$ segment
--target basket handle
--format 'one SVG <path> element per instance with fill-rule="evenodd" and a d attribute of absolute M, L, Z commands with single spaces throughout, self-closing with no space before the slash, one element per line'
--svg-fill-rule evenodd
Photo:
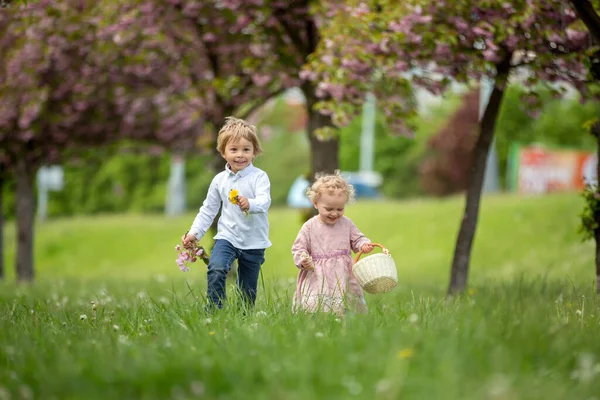
<path fill-rule="evenodd" d="M 356 264 L 359 260 L 362 254 L 363 254 L 362 250 L 358 252 L 354 260 L 354 264 Z M 379 247 L 384 251 L 388 250 L 382 245 L 377 243 L 369 243 L 372 245 L 376 247 Z"/>

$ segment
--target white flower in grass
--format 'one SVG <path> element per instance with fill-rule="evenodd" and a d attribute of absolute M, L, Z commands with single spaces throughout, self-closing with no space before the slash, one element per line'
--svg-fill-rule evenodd
<path fill-rule="evenodd" d="M 204 395 L 205 391 L 205 387 L 202 381 L 192 381 L 190 385 L 190 391 L 192 395 L 197 397 L 201 397 Z"/>
<path fill-rule="evenodd" d="M 121 329 L 120 328 L 119 326 L 115 324 L 115 325 L 112 326 L 113 330 L 117 331 Z"/>
<path fill-rule="evenodd" d="M 579 381 L 583 383 L 587 383 L 593 381 L 596 375 L 600 374 L 600 364 L 595 363 L 595 358 L 593 354 L 589 353 L 581 353 L 578 357 L 576 369 L 571 373 L 571 378 Z"/>
<path fill-rule="evenodd" d="M 392 383 L 390 380 L 386 379 L 381 379 L 383 380 L 378 381 L 375 386 L 376 393 L 380 393 L 387 392 L 392 387 Z"/>
<path fill-rule="evenodd" d="M 33 399 L 34 395 L 33 391 L 30 387 L 26 385 L 22 385 L 19 389 L 19 394 L 20 394 L 19 398 L 23 400 L 28 400 Z"/>
<path fill-rule="evenodd" d="M 83 321 L 88 319 L 86 318 L 88 318 L 86 314 L 81 314 L 79 318 L 81 318 L 79 319 Z"/>
<path fill-rule="evenodd" d="M 342 384 L 346 387 L 350 395 L 355 396 L 359 395 L 362 391 L 362 386 L 359 382 L 358 383 L 354 377 L 347 377 L 343 378 Z"/>
<path fill-rule="evenodd" d="M 510 379 L 506 376 L 502 374 L 495 374 L 490 380 L 488 384 L 488 391 L 490 398 L 495 399 L 502 399 L 508 397 L 510 390 L 511 384 Z"/>
<path fill-rule="evenodd" d="M 121 344 L 126 345 L 130 345 L 131 343 L 128 337 L 124 335 L 119 335 L 118 342 Z"/>
<path fill-rule="evenodd" d="M 417 322 L 419 318 L 417 314 L 413 313 L 411 314 L 410 315 L 408 319 L 410 321 L 408 322 L 415 323 Z"/>
<path fill-rule="evenodd" d="M 256 316 L 262 316 L 260 317 L 267 316 L 267 313 L 264 311 L 258 311 L 257 313 L 256 311 Z"/>
<path fill-rule="evenodd" d="M 323 338 L 324 336 L 325 335 L 321 332 L 316 332 L 315 335 L 316 338 Z"/>
<path fill-rule="evenodd" d="M 11 399 L 11 395 L 9 391 L 5 388 L 2 386 L 0 386 L 0 400 L 9 400 Z"/>

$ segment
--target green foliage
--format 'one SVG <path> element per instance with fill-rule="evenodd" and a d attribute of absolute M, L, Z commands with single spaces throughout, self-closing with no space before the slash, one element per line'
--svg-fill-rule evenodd
<path fill-rule="evenodd" d="M 584 241 L 594 238 L 596 230 L 599 228 L 596 217 L 600 212 L 600 193 L 597 185 L 587 184 L 582 194 L 585 202 L 584 207 L 580 215 L 581 223 L 578 232 L 581 234 Z"/>
<path fill-rule="evenodd" d="M 171 154 L 167 152 L 158 155 L 137 151 L 118 152 L 114 154 L 100 152 L 88 154 L 83 158 L 71 160 L 63 165 L 65 182 L 63 190 L 56 192 L 49 192 L 48 215 L 53 217 L 88 214 L 134 212 L 148 213 L 163 212 L 165 203 L 167 184 L 170 170 Z M 213 174 L 207 168 L 208 156 L 190 155 L 186 160 L 187 197 L 186 201 L 190 209 L 197 209 L 204 199 Z M 14 183 L 10 179 L 4 189 L 4 213 L 9 219 L 14 216 L 15 203 L 14 192 Z"/>
<path fill-rule="evenodd" d="M 419 179 L 419 166 L 425 156 L 425 144 L 429 137 L 436 132 L 459 102 L 459 97 L 454 95 L 445 97 L 442 104 L 432 107 L 428 114 L 412 118 L 411 125 L 416 126 L 416 133 L 414 138 L 390 135 L 388 128 L 384 124 L 383 119 L 379 113 L 377 115 L 375 131 L 375 150 L 374 169 L 383 175 L 382 193 L 386 196 L 393 198 L 413 197 L 424 194 Z M 362 117 L 358 117 L 347 126 L 340 130 L 341 145 L 340 152 L 340 165 L 343 170 L 357 171 L 359 167 L 360 151 L 360 138 L 362 123 Z"/>

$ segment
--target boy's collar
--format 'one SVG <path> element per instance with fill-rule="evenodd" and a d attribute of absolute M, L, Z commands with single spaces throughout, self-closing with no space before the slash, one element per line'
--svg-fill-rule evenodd
<path fill-rule="evenodd" d="M 254 167 L 252 162 L 245 168 L 235 173 L 231 170 L 229 164 L 227 163 L 225 167 L 225 170 L 231 175 L 242 177 L 244 177 L 248 175 Z"/>

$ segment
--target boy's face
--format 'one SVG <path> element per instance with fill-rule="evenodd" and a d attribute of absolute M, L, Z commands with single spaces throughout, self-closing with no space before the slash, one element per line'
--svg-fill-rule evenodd
<path fill-rule="evenodd" d="M 225 150 L 222 155 L 229 165 L 232 172 L 236 173 L 247 167 L 254 160 L 254 147 L 252 143 L 245 139 L 241 139 L 235 142 L 231 141 L 225 146 Z"/>

